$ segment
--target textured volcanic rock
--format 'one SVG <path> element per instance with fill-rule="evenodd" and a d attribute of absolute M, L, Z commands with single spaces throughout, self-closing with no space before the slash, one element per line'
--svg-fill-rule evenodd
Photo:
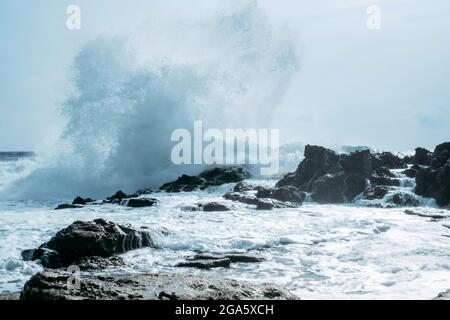
<path fill-rule="evenodd" d="M 154 245 L 149 232 L 136 230 L 127 225 L 118 224 L 100 219 L 95 220 L 87 222 L 81 221 L 77 221 L 73 223 L 68 227 L 59 231 L 56 235 L 37 249 L 33 251 L 26 250 L 21 254 L 25 259 L 30 260 L 40 259 L 44 267 L 53 268 L 57 268 L 70 265 L 76 261 L 85 257 L 98 256 L 103 258 L 108 257 L 131 250 Z"/>
<path fill-rule="evenodd" d="M 411 206 L 416 207 L 420 205 L 420 203 L 416 196 L 411 194 L 398 192 L 400 193 L 397 193 L 393 194 L 389 201 L 397 205 L 398 206 Z"/>
<path fill-rule="evenodd" d="M 65 204 L 61 204 L 59 205 L 54 209 L 56 210 L 73 209 L 82 208 L 82 206 L 81 205 Z"/>
<path fill-rule="evenodd" d="M 230 211 L 230 209 L 224 205 L 216 202 L 209 202 L 211 203 L 200 204 L 200 207 L 203 211 L 208 212 L 219 212 Z"/>
<path fill-rule="evenodd" d="M 254 284 L 228 279 L 209 278 L 190 275 L 170 274 L 165 273 L 116 276 L 80 276 L 80 289 L 75 289 L 68 285 L 68 278 L 73 274 L 59 270 L 53 270 L 36 274 L 26 283 L 21 294 L 21 299 L 26 300 L 150 300 L 165 299 L 212 300 L 277 299 L 297 299 L 294 295 L 277 286 L 269 284 Z"/>
<path fill-rule="evenodd" d="M 267 189 L 268 188 L 262 188 L 257 191 L 256 196 L 258 198 L 268 198 L 273 199 L 284 202 L 290 202 L 298 204 L 302 204 L 306 197 L 306 193 L 300 191 L 296 188 L 291 186 L 283 186 L 283 187 Z"/>
<path fill-rule="evenodd" d="M 219 167 L 206 170 L 197 176 L 182 175 L 175 181 L 167 183 L 161 186 L 160 189 L 167 192 L 188 192 L 196 190 L 202 190 L 211 186 L 217 186 L 229 183 L 239 182 L 250 177 L 250 174 L 248 170 L 242 167 L 232 166 L 227 167 Z"/>
<path fill-rule="evenodd" d="M 72 205 L 85 205 L 89 203 L 96 201 L 90 198 L 84 198 L 77 196 L 79 197 L 77 197 L 73 200 Z"/>
<path fill-rule="evenodd" d="M 132 198 L 127 200 L 126 199 L 125 205 L 129 207 L 137 208 L 148 207 L 152 206 L 158 202 L 159 201 L 153 198 Z"/>
<path fill-rule="evenodd" d="M 290 202 L 284 202 L 273 199 L 265 198 L 267 199 L 258 199 L 255 195 L 243 194 L 234 192 L 232 193 L 226 193 L 223 197 L 228 200 L 239 202 L 250 205 L 255 205 L 257 210 L 271 210 L 274 208 L 295 208 L 302 204 Z"/>
<path fill-rule="evenodd" d="M 78 261 L 72 264 L 76 266 L 82 271 L 86 271 L 97 270 L 105 269 L 111 267 L 118 267 L 125 266 L 125 262 L 122 258 L 118 256 L 114 256 L 106 258 L 95 256 L 89 257 L 84 257 Z"/>
<path fill-rule="evenodd" d="M 438 205 L 442 207 L 446 206 L 450 204 L 450 142 L 437 145 L 432 155 L 431 167 L 423 168 L 416 173 L 416 186 L 415 190 L 416 194 L 427 197 L 431 197 L 435 198 Z"/>
<path fill-rule="evenodd" d="M 390 190 L 390 188 L 386 186 L 373 186 L 375 187 L 371 187 L 365 190 L 363 195 L 364 199 L 372 200 L 377 199 L 381 199 L 385 197 L 386 195 Z"/>
<path fill-rule="evenodd" d="M 372 155 L 371 154 L 371 158 L 372 168 L 375 169 L 381 167 L 386 167 L 389 169 L 397 169 L 406 168 L 407 166 L 403 159 L 395 155 L 390 152 L 381 152 L 383 153 L 379 153 Z"/>
<path fill-rule="evenodd" d="M 108 203 L 121 203 L 123 199 L 135 198 L 139 195 L 136 194 L 128 195 L 122 191 L 120 190 L 113 195 L 107 198 L 108 199 L 103 202 Z"/>
<path fill-rule="evenodd" d="M 424 148 L 419 147 L 415 149 L 415 153 L 413 157 L 413 164 L 418 165 L 430 166 L 432 162 L 433 153 L 428 150 Z"/>
<path fill-rule="evenodd" d="M 231 260 L 226 258 L 221 258 L 223 259 L 212 259 L 208 260 L 204 259 L 200 260 L 195 260 L 183 262 L 176 264 L 175 267 L 185 267 L 201 269 L 205 269 L 207 270 L 212 268 L 216 268 L 223 267 L 227 268 L 231 265 Z"/>
<path fill-rule="evenodd" d="M 265 260 L 261 257 L 253 255 L 243 254 L 230 254 L 220 255 L 202 254 L 198 254 L 188 260 L 211 260 L 224 259 L 228 259 L 233 263 L 255 263 L 264 261 Z"/>
<path fill-rule="evenodd" d="M 314 146 L 306 145 L 304 154 L 305 158 L 299 165 L 296 171 L 287 175 L 277 183 L 276 187 L 291 186 L 298 188 L 300 191 L 311 192 L 311 198 L 320 203 L 341 203 L 353 200 L 358 195 L 366 189 L 367 182 L 372 172 L 372 157 L 369 150 L 360 151 L 349 154 L 338 155 L 331 150 L 318 146 Z"/>

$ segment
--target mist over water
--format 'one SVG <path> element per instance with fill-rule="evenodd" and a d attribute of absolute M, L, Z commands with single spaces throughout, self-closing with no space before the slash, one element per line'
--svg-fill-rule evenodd
<path fill-rule="evenodd" d="M 253 2 L 223 10 L 207 18 L 192 20 L 152 20 L 131 31 L 126 37 L 98 38 L 83 47 L 73 63 L 72 90 L 61 108 L 65 123 L 65 128 L 49 156 L 40 159 L 38 168 L 0 190 L 1 198 L 33 199 L 71 197 L 78 195 L 101 197 L 119 189 L 134 191 L 139 188 L 156 186 L 183 173 L 193 173 L 201 168 L 171 165 L 170 151 L 174 144 L 170 139 L 172 131 L 178 128 L 192 129 L 194 120 L 202 120 L 206 128 L 269 128 L 271 117 L 291 78 L 299 69 L 298 55 L 285 30 L 275 30 L 270 24 L 264 12 Z"/>

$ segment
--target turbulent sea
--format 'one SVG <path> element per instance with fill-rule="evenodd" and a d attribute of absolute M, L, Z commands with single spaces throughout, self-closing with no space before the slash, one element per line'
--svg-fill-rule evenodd
<path fill-rule="evenodd" d="M 76 220 L 90 220 L 101 217 L 116 222 L 124 222 L 149 228 L 157 248 L 147 248 L 131 251 L 122 255 L 128 266 L 107 270 L 114 273 L 167 272 L 191 273 L 239 279 L 255 282 L 272 282 L 285 287 L 303 299 L 430 299 L 450 287 L 450 211 L 435 208 L 432 201 L 421 199 L 423 206 L 412 209 L 424 215 L 443 215 L 449 217 L 437 220 L 431 218 L 404 214 L 405 208 L 381 208 L 367 207 L 368 203 L 357 202 L 347 205 L 320 205 L 306 201 L 300 209 L 275 209 L 271 211 L 257 211 L 243 204 L 223 200 L 222 195 L 234 186 L 230 184 L 202 191 L 176 194 L 158 193 L 150 195 L 161 202 L 150 208 L 134 209 L 111 204 L 86 206 L 82 209 L 53 210 L 56 205 L 69 199 L 49 201 L 0 200 L 0 292 L 18 292 L 32 275 L 43 268 L 37 263 L 23 261 L 20 256 L 21 250 L 36 247 L 48 240 L 59 230 Z M 207 271 L 172 267 L 177 263 L 198 252 L 217 253 L 252 252 L 265 258 L 261 263 L 235 263 L 229 268 L 220 268 Z M 7 157 L 3 154 L 0 164 L 0 175 L 5 182 L 7 176 L 23 176 L 34 164 L 35 158 L 29 155 Z M 227 212 L 184 211 L 183 207 L 211 201 L 226 203 L 233 211 Z M 411 192 L 414 185 L 412 179 L 404 178 L 402 191 Z M 268 186 L 275 185 L 275 180 L 249 180 L 250 183 Z"/>

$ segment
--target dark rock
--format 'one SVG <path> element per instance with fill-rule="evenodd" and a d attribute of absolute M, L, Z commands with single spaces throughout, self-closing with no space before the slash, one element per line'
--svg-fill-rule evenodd
<path fill-rule="evenodd" d="M 26 300 L 144 300 L 167 299 L 198 300 L 216 300 L 271 299 L 297 299 L 291 293 L 277 286 L 269 284 L 252 284 L 235 280 L 212 277 L 201 277 L 192 275 L 172 274 L 165 273 L 112 276 L 83 275 L 80 280 L 80 290 L 75 289 L 67 285 L 67 281 L 71 273 L 60 270 L 53 270 L 36 274 L 26 283 L 21 294 L 21 299 Z"/>
<path fill-rule="evenodd" d="M 222 211 L 222 212 L 226 211 L 230 211 L 230 209 L 224 205 L 215 202 L 211 202 L 209 203 L 201 204 L 200 208 L 201 207 L 205 212 L 214 212 L 218 211 L 218 212 Z"/>
<path fill-rule="evenodd" d="M 227 258 L 226 258 L 221 259 L 202 260 L 194 261 L 188 261 L 179 263 L 174 266 L 177 267 L 185 267 L 201 269 L 208 269 L 222 267 L 228 268 L 231 264 L 231 260 Z"/>
<path fill-rule="evenodd" d="M 72 209 L 82 208 L 83 207 L 79 205 L 65 204 L 62 204 L 58 205 L 55 209 L 55 210 Z"/>
<path fill-rule="evenodd" d="M 250 178 L 250 174 L 248 170 L 243 167 L 237 166 L 231 166 L 229 167 L 223 167 L 210 169 L 206 170 L 199 175 L 199 177 L 205 179 L 207 182 L 207 186 L 219 186 L 228 183 L 233 183 L 242 181 L 246 179 Z"/>
<path fill-rule="evenodd" d="M 158 200 L 153 198 L 131 198 L 126 201 L 126 206 L 136 208 L 148 207 L 152 206 L 158 202 Z"/>
<path fill-rule="evenodd" d="M 400 186 L 400 181 L 397 179 L 390 178 L 377 176 L 371 176 L 370 179 L 371 185 L 376 186 L 376 185 L 389 186 Z"/>
<path fill-rule="evenodd" d="M 175 181 L 167 183 L 161 186 L 160 189 L 167 192 L 188 192 L 200 189 L 201 190 L 213 186 L 218 186 L 229 183 L 239 182 L 250 177 L 250 174 L 248 170 L 242 167 L 232 166 L 227 167 L 219 167 L 206 170 L 197 176 L 193 176 L 183 175 Z"/>
<path fill-rule="evenodd" d="M 416 184 L 415 193 L 422 196 L 427 197 L 431 197 L 435 198 L 437 204 L 442 207 L 450 204 L 450 164 L 447 164 L 437 169 L 425 168 L 417 172 L 416 177 Z"/>
<path fill-rule="evenodd" d="M 339 159 L 338 155 L 331 150 L 318 146 L 306 145 L 304 153 L 304 160 L 299 165 L 296 171 L 287 175 L 277 183 L 276 187 L 289 186 L 293 186 L 305 191 L 310 191 L 312 187 L 312 184 L 315 180 L 324 175 L 335 170 L 338 165 Z"/>
<path fill-rule="evenodd" d="M 382 166 L 384 167 L 380 167 L 373 169 L 372 174 L 375 176 L 389 178 L 391 178 L 395 176 L 390 172 L 389 168 Z"/>
<path fill-rule="evenodd" d="M 415 178 L 417 174 L 418 171 L 422 170 L 422 166 L 421 168 L 420 166 L 416 164 L 411 167 L 401 172 L 403 174 L 410 178 Z"/>
<path fill-rule="evenodd" d="M 155 192 L 151 189 L 147 189 L 149 188 L 145 189 L 140 189 L 136 191 L 136 193 L 138 196 L 143 195 L 148 195 L 153 193 Z"/>
<path fill-rule="evenodd" d="M 420 205 L 419 201 L 414 195 L 406 193 L 395 193 L 390 200 L 393 203 L 399 206 L 413 206 L 415 207 Z"/>
<path fill-rule="evenodd" d="M 261 201 L 254 196 L 241 194 L 239 193 L 226 193 L 223 197 L 228 200 L 235 201 L 251 205 L 256 205 L 261 202 Z"/>
<path fill-rule="evenodd" d="M 79 197 L 77 197 L 73 200 L 72 205 L 85 205 L 89 203 L 96 201 L 90 198 L 84 198 L 77 196 Z"/>
<path fill-rule="evenodd" d="M 253 190 L 254 188 L 248 184 L 244 182 L 240 182 L 236 184 L 233 189 L 233 192 L 241 192 L 241 193 Z"/>
<path fill-rule="evenodd" d="M 319 203 L 343 203 L 347 201 L 347 199 L 342 191 L 344 185 L 344 181 L 345 177 L 343 174 L 335 175 L 327 174 L 329 175 L 324 175 L 316 180 L 313 185 L 311 197 L 313 200 Z"/>
<path fill-rule="evenodd" d="M 96 256 L 92 256 L 88 257 L 84 257 L 78 261 L 72 264 L 76 266 L 82 271 L 88 271 L 105 269 L 111 267 L 120 267 L 125 266 L 125 262 L 122 258 L 118 256 L 114 256 L 107 258 Z"/>
<path fill-rule="evenodd" d="M 364 195 L 363 196 L 364 198 L 369 200 L 380 199 L 384 198 L 386 195 L 390 190 L 390 188 L 386 186 L 373 186 L 375 187 L 371 187 L 364 191 Z"/>
<path fill-rule="evenodd" d="M 125 194 L 122 190 L 118 191 L 113 195 L 107 198 L 107 202 L 116 203 L 120 203 L 123 199 L 127 199 L 136 197 L 138 196 L 137 194 L 129 195 Z"/>
<path fill-rule="evenodd" d="M 262 202 L 258 202 L 256 206 L 256 210 L 272 210 L 274 207 L 273 203 L 269 202 L 260 201 Z"/>
<path fill-rule="evenodd" d="M 290 202 L 300 204 L 304 201 L 306 197 L 306 193 L 300 191 L 296 188 L 291 186 L 282 186 L 284 187 L 274 188 L 270 189 L 262 188 L 256 193 L 256 198 L 269 198 L 277 200 L 284 202 Z"/>
<path fill-rule="evenodd" d="M 261 257 L 256 256 L 252 255 L 240 254 L 229 254 L 216 256 L 207 254 L 199 254 L 189 259 L 192 260 L 213 260 L 224 259 L 228 259 L 233 263 L 255 263 L 264 261 L 265 260 Z"/>
<path fill-rule="evenodd" d="M 309 145 L 305 147 L 305 158 L 300 164 L 295 172 L 287 175 L 277 183 L 276 187 L 292 186 L 306 192 L 312 192 L 311 197 L 314 201 L 321 203 L 342 203 L 352 200 L 366 189 L 367 181 L 372 171 L 372 160 L 369 150 L 365 150 L 347 154 L 338 155 L 332 151 L 318 146 L 311 146 Z"/>
<path fill-rule="evenodd" d="M 416 173 L 416 186 L 415 190 L 416 194 L 426 197 L 431 197 L 435 198 L 437 204 L 442 207 L 446 206 L 450 204 L 450 141 L 436 146 L 433 154 L 430 168 L 423 168 Z"/>
<path fill-rule="evenodd" d="M 60 268 L 66 266 L 62 260 L 62 258 L 60 254 L 56 251 L 51 249 L 43 248 L 43 253 L 41 257 L 40 258 L 42 266 L 46 268 L 50 268 L 55 269 Z"/>
<path fill-rule="evenodd" d="M 415 149 L 415 154 L 413 158 L 413 164 L 419 165 L 430 166 L 432 161 L 432 158 L 433 154 L 428 150 L 424 148 L 419 147 Z"/>
<path fill-rule="evenodd" d="M 445 219 L 449 217 L 446 215 L 431 214 L 418 212 L 408 209 L 407 208 L 404 212 L 405 214 L 410 215 L 414 215 L 427 218 L 436 219 Z"/>
<path fill-rule="evenodd" d="M 400 157 L 396 156 L 390 152 L 381 152 L 383 153 L 378 153 L 371 156 L 372 168 L 376 169 L 380 167 L 386 167 L 389 169 L 397 169 L 406 168 L 407 166 L 404 161 Z"/>
<path fill-rule="evenodd" d="M 435 149 L 433 153 L 432 161 L 431 165 L 433 169 L 436 169 L 444 166 L 449 163 L 450 155 L 450 142 L 446 142 L 439 145 L 435 147 Z"/>
<path fill-rule="evenodd" d="M 161 190 L 168 192 L 188 192 L 196 190 L 205 185 L 206 181 L 204 179 L 194 176 L 183 175 L 180 177 L 175 181 L 167 183 L 161 186 L 160 189 Z"/>
<path fill-rule="evenodd" d="M 255 196 L 251 195 L 236 193 L 225 193 L 224 198 L 228 200 L 235 201 L 250 205 L 255 205 L 257 210 L 270 210 L 274 208 L 294 208 L 300 205 L 295 203 L 289 202 L 283 202 L 273 199 L 259 199 Z"/>
<path fill-rule="evenodd" d="M 95 220 L 87 222 L 79 221 L 74 222 L 68 227 L 60 231 L 51 239 L 39 247 L 36 252 L 32 254 L 28 251 L 23 255 L 36 259 L 40 258 L 43 265 L 50 268 L 55 268 L 70 265 L 84 257 L 99 256 L 105 258 L 116 254 L 143 247 L 153 246 L 153 242 L 148 231 L 138 231 L 127 225 L 118 224 L 100 219 Z"/>
<path fill-rule="evenodd" d="M 402 159 L 405 164 L 413 164 L 414 162 L 414 156 L 408 155 L 406 156 L 404 156 L 403 159 Z"/>

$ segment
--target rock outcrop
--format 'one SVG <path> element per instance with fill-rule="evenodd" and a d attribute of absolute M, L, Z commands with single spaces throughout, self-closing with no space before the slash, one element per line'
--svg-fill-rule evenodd
<path fill-rule="evenodd" d="M 56 235 L 37 249 L 26 250 L 22 252 L 22 257 L 26 260 L 36 260 L 40 259 L 43 266 L 49 268 L 58 268 L 68 266 L 86 257 L 92 257 L 96 256 L 104 258 L 110 257 L 116 254 L 143 247 L 153 246 L 153 242 L 148 232 L 141 230 L 138 231 L 127 225 L 118 224 L 100 219 L 86 222 L 82 221 L 77 221 L 73 223 L 68 227 L 59 231 Z"/>
<path fill-rule="evenodd" d="M 367 186 L 367 181 L 370 177 L 372 172 L 372 157 L 369 150 L 360 151 L 349 154 L 337 155 L 334 151 L 318 146 L 306 145 L 304 154 L 305 158 L 299 165 L 296 171 L 287 175 L 277 183 L 276 187 L 290 186 L 295 187 L 302 191 L 311 192 L 311 198 L 320 203 L 341 203 L 353 200 L 356 196 L 364 191 Z M 379 160 L 381 164 L 383 160 Z"/>
<path fill-rule="evenodd" d="M 222 279 L 189 275 L 159 273 L 155 274 L 148 274 L 113 276 L 80 276 L 79 288 L 68 285 L 68 279 L 73 274 L 60 270 L 47 270 L 33 276 L 25 285 L 20 297 L 24 300 L 157 300 L 161 299 L 186 300 L 225 300 L 298 299 L 296 297 L 284 289 L 272 284 L 254 284 L 228 279 Z"/>
<path fill-rule="evenodd" d="M 450 204 L 450 141 L 436 146 L 431 159 L 431 166 L 423 168 L 416 173 L 416 186 L 415 190 L 416 194 L 426 197 L 431 197 L 435 199 L 437 204 L 442 207 L 446 206 Z"/>
<path fill-rule="evenodd" d="M 168 192 L 188 192 L 196 190 L 202 190 L 212 186 L 219 186 L 228 183 L 232 183 L 239 182 L 250 177 L 249 171 L 245 167 L 232 166 L 227 167 L 219 167 L 206 170 L 196 176 L 183 175 L 176 180 L 165 184 L 160 187 L 160 190 Z"/>
<path fill-rule="evenodd" d="M 303 201 L 304 201 L 306 197 L 306 193 L 300 191 L 296 188 L 291 186 L 285 186 L 277 188 L 261 188 L 257 191 L 256 196 L 258 198 L 268 198 L 277 200 L 283 202 L 288 202 L 295 203 L 301 205 Z"/>

